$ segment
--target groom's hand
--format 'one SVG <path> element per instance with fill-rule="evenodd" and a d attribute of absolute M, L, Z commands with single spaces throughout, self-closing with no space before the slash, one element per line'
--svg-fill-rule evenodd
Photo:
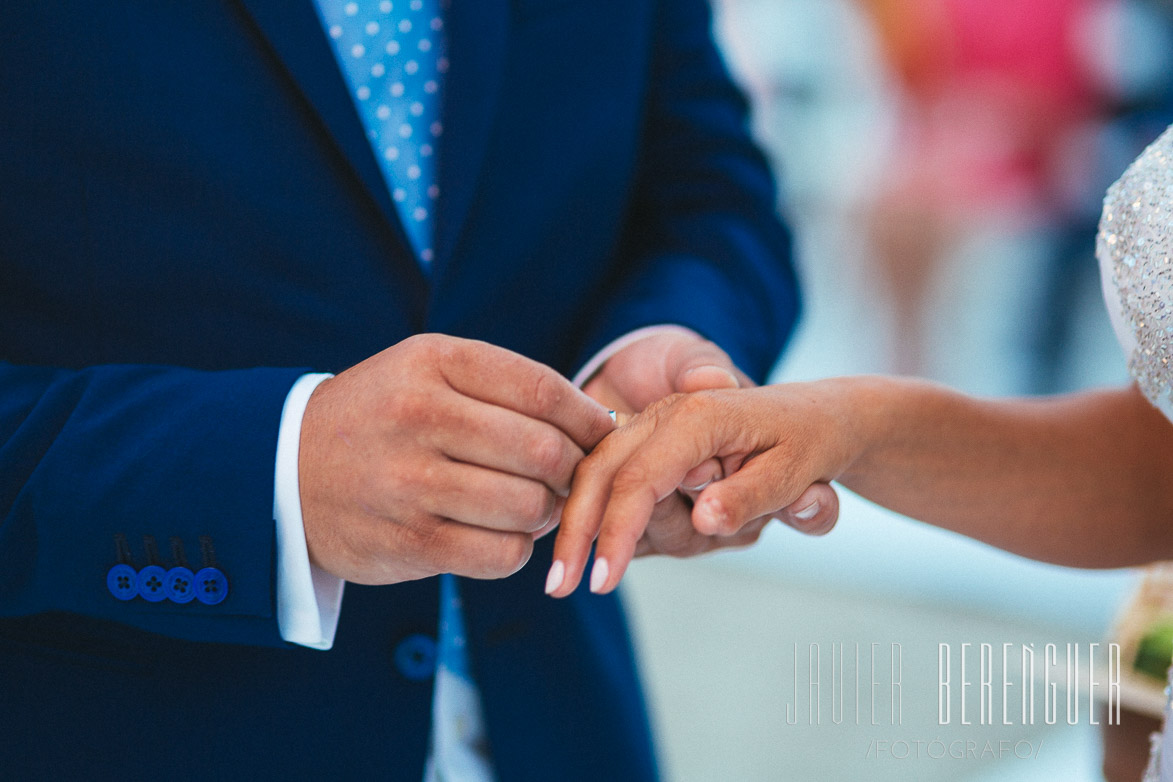
<path fill-rule="evenodd" d="M 449 572 L 479 578 L 504 577 L 520 569 L 531 556 L 534 534 L 556 519 L 578 461 L 614 427 L 606 410 L 549 367 L 490 344 L 432 334 L 409 338 L 319 385 L 308 403 L 302 423 L 299 459 L 299 484 L 306 539 L 312 562 L 335 576 L 358 583 L 387 584 Z"/>

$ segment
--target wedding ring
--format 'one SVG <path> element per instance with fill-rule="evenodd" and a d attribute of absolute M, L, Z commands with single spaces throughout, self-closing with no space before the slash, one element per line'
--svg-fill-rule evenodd
<path fill-rule="evenodd" d="M 608 413 L 613 423 L 618 427 L 623 427 L 632 419 L 633 415 L 629 413 L 625 413 L 614 410 L 609 410 Z"/>

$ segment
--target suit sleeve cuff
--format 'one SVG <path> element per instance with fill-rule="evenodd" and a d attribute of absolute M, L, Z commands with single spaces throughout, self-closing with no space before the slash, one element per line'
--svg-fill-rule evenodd
<path fill-rule="evenodd" d="M 591 357 L 587 362 L 575 375 L 572 380 L 575 385 L 581 388 L 595 375 L 607 360 L 628 346 L 642 339 L 661 333 L 681 333 L 695 336 L 699 336 L 695 331 L 683 326 L 672 324 L 661 324 L 644 327 L 629 332 L 607 344 Z"/>
<path fill-rule="evenodd" d="M 344 582 L 312 565 L 309 558 L 300 503 L 298 464 L 301 423 L 311 394 L 320 383 L 332 375 L 326 374 L 307 374 L 298 379 L 286 397 L 279 428 L 274 483 L 274 518 L 276 525 L 277 574 L 277 618 L 280 635 L 287 642 L 326 651 L 332 647 L 340 613 Z"/>

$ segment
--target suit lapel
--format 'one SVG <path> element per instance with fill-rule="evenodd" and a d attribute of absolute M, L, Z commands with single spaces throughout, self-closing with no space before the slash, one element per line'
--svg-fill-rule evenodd
<path fill-rule="evenodd" d="M 449 5 L 446 15 L 450 69 L 445 79 L 443 112 L 444 134 L 440 144 L 437 176 L 440 189 L 436 227 L 436 273 L 441 272 L 455 250 L 475 193 L 498 98 L 509 27 L 510 0 L 460 0 Z"/>
<path fill-rule="evenodd" d="M 237 0 L 242 6 L 317 116 L 340 152 L 386 219 L 396 230 L 404 248 L 411 254 L 409 243 L 349 93 L 346 81 L 340 70 L 312 0 Z M 419 272 L 418 264 L 410 264 Z"/>
<path fill-rule="evenodd" d="M 442 115 L 444 134 L 440 144 L 437 176 L 440 192 L 436 225 L 436 273 L 440 271 L 454 252 L 474 196 L 497 102 L 508 35 L 510 0 L 476 0 L 452 3 L 446 12 L 450 69 L 445 79 Z M 317 115 L 339 150 L 389 223 L 393 224 L 405 249 L 411 247 L 373 154 L 312 0 L 238 0 Z"/>

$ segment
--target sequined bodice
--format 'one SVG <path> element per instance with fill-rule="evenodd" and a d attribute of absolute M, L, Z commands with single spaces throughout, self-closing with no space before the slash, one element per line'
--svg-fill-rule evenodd
<path fill-rule="evenodd" d="M 1173 128 L 1169 129 L 1148 147 L 1109 190 L 1105 198 L 1096 250 L 1100 264 L 1105 299 L 1116 333 L 1128 359 L 1128 369 L 1147 398 L 1173 421 L 1173 284 Z M 1143 782 L 1173 782 L 1173 679 L 1167 691 L 1163 732 L 1152 736 L 1152 752 Z"/>
<path fill-rule="evenodd" d="M 1100 260 L 1106 298 L 1118 335 L 1127 355 L 1129 370 L 1146 396 L 1169 416 L 1173 411 L 1173 400 L 1169 397 L 1173 384 L 1173 128 L 1170 128 L 1146 149 L 1107 192 L 1097 243 L 1097 256 Z"/>

